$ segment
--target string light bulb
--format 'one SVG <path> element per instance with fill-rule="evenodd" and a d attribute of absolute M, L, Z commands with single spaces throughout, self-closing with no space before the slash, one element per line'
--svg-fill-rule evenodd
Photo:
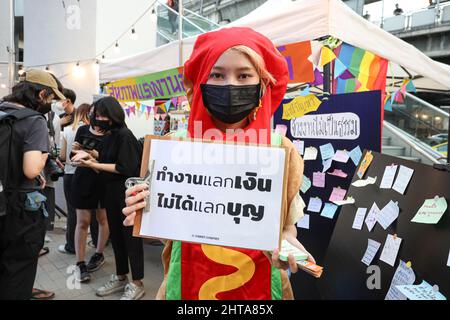
<path fill-rule="evenodd" d="M 153 7 L 150 17 L 151 22 L 156 22 L 157 20 L 157 16 L 154 8 Z"/>
<path fill-rule="evenodd" d="M 1 85 L 0 83 L 0 88 L 5 89 L 6 88 L 6 84 L 2 83 Z"/>
<path fill-rule="evenodd" d="M 81 67 L 78 61 L 75 66 L 74 66 L 72 71 L 75 78 L 82 78 L 84 76 L 85 72 L 84 68 Z"/>
<path fill-rule="evenodd" d="M 120 52 L 120 48 L 118 43 L 117 41 L 114 48 L 114 52 L 117 54 L 121 53 Z"/>
<path fill-rule="evenodd" d="M 138 34 L 136 32 L 134 26 L 131 31 L 131 39 L 134 41 L 138 40 Z"/>

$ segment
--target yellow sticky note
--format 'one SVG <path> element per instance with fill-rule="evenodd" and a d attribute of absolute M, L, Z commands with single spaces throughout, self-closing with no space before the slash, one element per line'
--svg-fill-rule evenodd
<path fill-rule="evenodd" d="M 332 50 L 327 47 L 323 47 L 321 53 L 321 66 L 323 66 L 329 63 L 335 59 L 336 59 L 336 56 Z"/>
<path fill-rule="evenodd" d="M 357 172 L 358 177 L 361 179 L 371 163 L 373 159 L 373 156 L 371 151 L 368 151 L 365 156 L 361 163 L 359 168 Z"/>
<path fill-rule="evenodd" d="M 294 118 L 298 118 L 310 112 L 316 111 L 322 102 L 315 96 L 315 95 L 311 94 L 306 96 L 300 96 L 295 98 L 289 103 L 283 105 L 283 114 L 282 118 L 286 120 L 290 120 Z"/>

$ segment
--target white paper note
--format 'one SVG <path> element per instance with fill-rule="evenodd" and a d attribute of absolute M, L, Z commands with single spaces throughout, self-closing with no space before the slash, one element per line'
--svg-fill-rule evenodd
<path fill-rule="evenodd" d="M 336 201 L 331 201 L 334 203 L 339 206 L 350 204 L 354 204 L 355 203 L 355 199 L 352 197 L 350 196 L 346 198 L 347 199 Z"/>
<path fill-rule="evenodd" d="M 397 203 L 396 203 L 391 200 L 384 208 L 380 210 L 380 212 L 377 216 L 377 221 L 383 228 L 385 230 L 398 218 L 399 214 L 399 210 L 400 210 Z"/>
<path fill-rule="evenodd" d="M 379 249 L 379 248 L 381 244 L 378 242 L 371 239 L 368 239 L 368 245 L 365 253 L 361 261 L 368 266 L 370 265 Z"/>
<path fill-rule="evenodd" d="M 295 147 L 301 156 L 302 155 L 304 154 L 304 141 L 302 140 L 294 140 L 293 143 Z"/>
<path fill-rule="evenodd" d="M 331 167 L 332 163 L 332 158 L 329 159 L 322 162 L 323 166 L 322 172 L 325 172 Z"/>
<path fill-rule="evenodd" d="M 392 266 L 394 266 L 395 262 L 400 246 L 402 239 L 398 237 L 394 237 L 393 235 L 388 234 L 381 254 L 380 259 L 381 260 Z"/>
<path fill-rule="evenodd" d="M 398 166 L 396 165 L 389 165 L 391 166 L 386 166 L 383 176 L 380 186 L 381 189 L 388 189 L 392 188 L 392 185 L 394 181 L 395 175 L 397 171 Z"/>
<path fill-rule="evenodd" d="M 358 208 L 356 213 L 352 227 L 354 229 L 361 230 L 363 225 L 365 216 L 367 211 L 367 208 Z"/>
<path fill-rule="evenodd" d="M 402 165 L 401 164 L 397 177 L 393 186 L 393 189 L 403 195 L 408 185 L 413 174 L 414 170 L 409 168 Z"/>
<path fill-rule="evenodd" d="M 365 223 L 367 227 L 369 232 L 371 232 L 377 221 L 377 216 L 379 213 L 379 209 L 375 202 L 369 211 L 369 212 L 365 220 Z"/>
<path fill-rule="evenodd" d="M 316 197 L 311 197 L 309 201 L 309 202 L 308 206 L 307 211 L 313 212 L 317 212 L 317 213 L 321 211 L 322 204 L 322 200 L 320 198 Z"/>
<path fill-rule="evenodd" d="M 358 187 L 364 187 L 370 184 L 374 184 L 376 182 L 377 178 L 378 177 L 368 177 L 367 179 L 354 181 L 352 184 L 353 186 Z"/>
<path fill-rule="evenodd" d="M 305 150 L 303 159 L 306 161 L 307 160 L 316 160 L 317 158 L 318 151 L 317 148 L 313 147 L 307 147 Z"/>
<path fill-rule="evenodd" d="M 297 223 L 297 227 L 305 229 L 309 229 L 310 219 L 310 218 L 309 214 L 304 214 L 304 215 Z"/>
<path fill-rule="evenodd" d="M 414 283 L 416 277 L 412 268 L 407 266 L 407 265 L 404 261 L 400 260 L 400 262 L 396 270 L 392 279 L 390 287 L 386 295 L 385 300 L 405 300 L 408 298 L 400 292 L 396 286 L 399 285 L 410 285 Z"/>

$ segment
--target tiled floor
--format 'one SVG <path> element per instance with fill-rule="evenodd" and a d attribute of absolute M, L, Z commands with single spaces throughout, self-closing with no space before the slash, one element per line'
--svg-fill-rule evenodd
<path fill-rule="evenodd" d="M 95 290 L 109 280 L 110 276 L 115 272 L 114 258 L 111 245 L 108 245 L 105 251 L 106 262 L 101 269 L 91 274 L 91 278 L 90 282 L 81 284 L 74 281 L 73 266 L 76 262 L 75 255 L 69 255 L 57 252 L 57 246 L 65 243 L 65 233 L 62 228 L 66 222 L 65 218 L 56 218 L 54 231 L 48 232 L 47 235 L 52 241 L 45 244 L 50 249 L 49 253 L 39 258 L 37 273 L 35 283 L 35 287 L 55 292 L 55 299 L 66 300 L 79 299 L 86 300 L 119 299 L 122 293 L 117 293 L 107 297 L 102 298 L 95 295 Z M 147 242 L 144 242 L 144 261 L 145 273 L 144 284 L 146 293 L 143 299 L 154 299 L 163 277 L 163 270 L 161 262 L 161 258 L 162 246 L 157 246 L 151 245 Z M 87 261 L 95 251 L 93 247 L 87 246 L 86 259 Z M 57 203 L 64 207 L 60 197 L 58 197 L 61 193 L 57 191 Z"/>

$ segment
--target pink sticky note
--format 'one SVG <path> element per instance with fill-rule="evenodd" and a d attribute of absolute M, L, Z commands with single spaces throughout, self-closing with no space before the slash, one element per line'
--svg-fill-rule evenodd
<path fill-rule="evenodd" d="M 348 175 L 346 173 L 339 169 L 334 169 L 334 171 L 333 172 L 329 172 L 328 174 L 339 177 L 344 178 L 346 178 Z"/>
<path fill-rule="evenodd" d="M 349 156 L 346 150 L 337 150 L 333 158 L 333 160 L 338 162 L 347 163 L 349 159 Z"/>
<path fill-rule="evenodd" d="M 329 201 L 333 202 L 334 201 L 340 201 L 344 199 L 346 194 L 347 190 L 335 187 L 332 192 L 330 196 Z"/>
<path fill-rule="evenodd" d="M 325 173 L 319 172 L 314 172 L 313 175 L 313 186 L 318 187 L 324 188 L 325 186 Z"/>

